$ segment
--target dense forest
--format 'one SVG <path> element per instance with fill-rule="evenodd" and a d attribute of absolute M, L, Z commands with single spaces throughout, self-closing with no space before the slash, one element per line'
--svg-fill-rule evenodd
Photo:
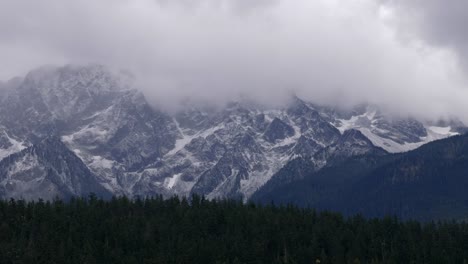
<path fill-rule="evenodd" d="M 174 198 L 165 200 L 161 197 L 142 200 L 138 199 L 116 198 L 106 201 L 91 196 L 86 199 L 75 199 L 65 202 L 59 200 L 30 202 L 10 200 L 0 202 L 0 264 L 15 263 L 468 263 L 468 224 L 457 222 L 434 223 L 404 222 L 392 217 L 377 219 L 366 219 L 360 216 L 345 218 L 339 214 L 298 208 L 290 206 L 277 207 L 272 205 L 262 206 L 230 200 L 212 201 L 196 196 L 189 199 Z"/>

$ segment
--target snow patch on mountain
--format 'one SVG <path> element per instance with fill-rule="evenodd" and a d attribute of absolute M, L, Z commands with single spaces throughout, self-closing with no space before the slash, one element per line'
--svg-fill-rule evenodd
<path fill-rule="evenodd" d="M 359 130 L 363 134 L 376 146 L 380 147 L 391 153 L 395 153 L 406 152 L 417 148 L 432 141 L 460 134 L 456 132 L 452 132 L 452 127 L 442 127 L 423 125 L 427 135 L 425 136 L 418 136 L 418 142 L 407 142 L 403 139 L 401 139 L 399 134 L 389 130 L 381 125 L 382 116 L 379 116 L 375 110 L 371 110 L 359 115 L 355 115 L 348 119 L 337 119 L 337 123 L 333 123 L 340 132 L 343 133 L 348 130 L 353 129 Z"/>
<path fill-rule="evenodd" d="M 178 182 L 180 177 L 183 174 L 179 173 L 172 176 L 173 177 L 167 178 L 165 179 L 164 184 L 168 189 L 172 189 L 177 183 Z"/>
<path fill-rule="evenodd" d="M 90 167 L 94 168 L 109 169 L 109 170 L 113 168 L 115 164 L 115 162 L 108 159 L 106 159 L 100 156 L 92 156 L 92 160 L 89 164 Z"/>
<path fill-rule="evenodd" d="M 8 132 L 3 131 L 3 132 L 0 136 L 0 141 L 5 141 L 0 144 L 0 161 L 5 158 L 12 154 L 19 152 L 27 147 L 24 142 L 19 141 L 11 137 L 6 133 Z"/>
<path fill-rule="evenodd" d="M 29 154 L 22 157 L 10 167 L 6 177 L 7 180 L 12 180 L 12 179 L 16 174 L 23 173 L 26 171 L 30 171 L 35 167 L 39 165 L 38 158 L 34 155 Z M 38 180 L 40 179 L 35 179 Z"/>
<path fill-rule="evenodd" d="M 289 146 L 296 143 L 297 141 L 301 136 L 302 135 L 300 129 L 297 125 L 293 123 L 292 126 L 292 127 L 294 130 L 294 135 L 290 137 L 288 137 L 274 145 L 274 147 L 280 147 Z"/>
<path fill-rule="evenodd" d="M 356 128 L 352 128 L 358 130 L 370 140 L 375 146 L 380 147 L 391 153 L 397 153 L 409 151 L 417 148 L 424 144 L 424 142 L 412 143 L 407 143 L 401 144 L 394 141 L 390 139 L 381 137 L 373 133 L 370 129 L 366 128 L 358 127 L 354 127 Z"/>
<path fill-rule="evenodd" d="M 427 129 L 434 134 L 432 135 L 436 137 L 438 136 L 445 137 L 450 136 L 454 136 L 460 134 L 457 132 L 453 132 L 451 126 L 443 127 L 432 126 L 428 126 Z M 436 138 L 439 139 L 441 138 Z"/>
<path fill-rule="evenodd" d="M 360 123 L 364 120 L 367 122 L 372 122 L 373 119 L 375 115 L 375 112 L 371 113 L 366 112 L 366 113 L 357 116 L 353 116 L 349 119 L 348 120 L 342 119 L 338 119 L 339 125 L 335 127 L 343 134 L 346 131 L 352 129 L 361 128 L 361 127 Z"/>
<path fill-rule="evenodd" d="M 337 159 L 365 153 L 374 150 L 374 144 L 390 152 L 400 152 L 413 149 L 433 140 L 455 135 L 451 126 L 425 125 L 417 120 L 389 120 L 375 107 L 360 107 L 348 112 L 317 105 L 294 98 L 290 104 L 282 107 L 268 107 L 245 101 L 237 101 L 220 108 L 191 104 L 177 113 L 169 113 L 150 106 L 142 93 L 129 87 L 122 78 L 99 66 L 81 67 L 68 66 L 61 68 L 47 68 L 31 73 L 20 83 L 16 92 L 7 94 L 4 103 L 0 104 L 0 133 L 2 127 L 8 127 L 8 133 L 0 134 L 0 160 L 29 146 L 30 142 L 37 142 L 50 136 L 61 138 L 62 146 L 56 142 L 51 145 L 57 147 L 57 152 L 74 152 L 69 157 L 72 162 L 71 173 L 79 167 L 113 195 L 144 196 L 161 195 L 168 197 L 175 195 L 185 196 L 194 193 L 202 194 L 210 198 L 226 197 L 247 199 L 261 187 L 269 182 L 272 176 L 294 159 L 299 158 L 310 161 L 316 169 L 327 164 L 328 159 Z M 34 165 L 31 161 L 23 161 L 21 167 L 12 166 L 19 176 L 29 175 L 40 182 L 42 173 L 32 173 L 26 164 Z M 41 162 L 46 162 L 48 171 L 63 180 L 72 175 L 52 170 L 64 164 L 47 162 L 41 158 Z"/>

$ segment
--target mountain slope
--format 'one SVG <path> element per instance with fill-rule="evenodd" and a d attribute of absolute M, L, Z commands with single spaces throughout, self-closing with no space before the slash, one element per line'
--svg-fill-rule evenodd
<path fill-rule="evenodd" d="M 359 130 L 363 134 L 376 146 L 380 147 L 391 153 L 397 153 L 412 150 L 417 148 L 432 141 L 445 138 L 452 136 L 457 135 L 463 131 L 463 125 L 458 121 L 442 122 L 436 123 L 432 122 L 428 122 L 424 124 L 412 118 L 395 118 L 384 114 L 375 106 L 360 106 L 350 113 L 331 112 L 330 114 L 335 118 L 331 120 L 337 128 L 342 132 L 351 129 Z"/>
<path fill-rule="evenodd" d="M 387 212 L 394 212 L 405 217 L 416 216 L 429 219 L 440 218 L 466 218 L 468 214 L 468 195 L 466 191 L 468 187 L 468 134 L 439 141 L 426 145 L 415 151 L 403 155 L 390 163 L 378 167 L 357 184 L 353 207 L 376 214 L 381 214 Z M 362 190 L 367 190 L 364 196 Z"/>
<path fill-rule="evenodd" d="M 375 157 L 387 155 L 386 151 L 378 147 L 375 147 L 363 134 L 356 130 L 349 130 L 344 132 L 343 136 L 335 143 L 321 150 L 311 157 L 299 157 L 289 162 L 279 171 L 272 177 L 272 179 L 256 191 L 252 197 L 253 200 L 267 200 L 269 196 L 276 188 L 280 188 L 289 183 L 302 180 L 309 175 L 324 168 L 332 167 L 336 165 L 340 165 L 341 162 L 345 161 L 351 157 L 357 157 L 365 155 Z"/>
<path fill-rule="evenodd" d="M 336 165 L 308 175 L 303 179 L 277 188 L 261 195 L 254 195 L 255 200 L 267 203 L 273 201 L 277 203 L 292 203 L 304 206 L 311 206 L 322 209 L 332 209 L 352 214 L 358 212 L 373 216 L 381 216 L 385 214 L 394 214 L 407 218 L 432 219 L 467 218 L 468 214 L 468 195 L 466 191 L 468 184 L 468 134 L 437 141 L 428 144 L 418 149 L 407 153 L 383 156 L 367 155 L 353 157 Z"/>
<path fill-rule="evenodd" d="M 41 142 L 23 150 L 4 159 L 0 163 L 0 196 L 5 197 L 30 199 L 35 198 L 51 199 L 57 197 L 64 198 L 68 198 L 72 196 L 85 196 L 90 193 L 94 193 L 100 196 L 109 197 L 110 193 L 103 188 L 95 179 L 93 175 L 86 166 L 73 152 L 69 151 L 66 147 L 60 140 L 52 138 L 47 138 Z"/>
<path fill-rule="evenodd" d="M 149 104 L 143 93 L 133 87 L 132 77 L 129 73 L 112 71 L 100 65 L 75 66 L 70 65 L 62 67 L 43 67 L 32 71 L 23 78 L 17 78 L 2 84 L 0 95 L 0 160 L 5 159 L 50 137 L 60 138 L 66 147 L 76 155 L 91 172 L 93 179 L 113 195 L 148 196 L 161 194 L 165 197 L 176 195 L 184 196 L 196 193 L 212 198 L 226 197 L 247 199 L 264 186 L 274 184 L 277 173 L 283 168 L 292 168 L 293 161 L 300 160 L 311 166 L 306 171 L 316 171 L 356 155 L 383 155 L 384 149 L 391 152 L 413 149 L 432 140 L 457 134 L 452 123 L 426 123 L 410 119 L 394 119 L 382 113 L 375 107 L 363 106 L 347 111 L 321 106 L 293 97 L 287 105 L 268 107 L 246 100 L 237 100 L 221 107 L 194 104 L 189 101 L 176 113 L 170 113 Z"/>

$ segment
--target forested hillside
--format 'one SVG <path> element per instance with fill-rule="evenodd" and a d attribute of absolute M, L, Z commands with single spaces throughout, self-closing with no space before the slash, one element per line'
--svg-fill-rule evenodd
<path fill-rule="evenodd" d="M 468 224 L 454 222 L 438 224 L 433 223 L 401 222 L 395 218 L 367 219 L 359 216 L 345 218 L 338 214 L 291 207 L 257 206 L 230 200 L 218 201 L 209 201 L 196 196 L 189 200 L 176 198 L 165 200 L 160 197 L 144 200 L 131 200 L 120 198 L 104 201 L 92 196 L 88 199 L 74 199 L 66 203 L 59 201 L 48 202 L 0 201 L 0 263 L 188 263 L 465 263 L 468 259 Z"/>
<path fill-rule="evenodd" d="M 318 171 L 312 172 L 296 181 L 271 188 L 262 187 L 251 199 L 266 204 L 273 202 L 277 204 L 293 204 L 303 207 L 310 207 L 338 211 L 348 215 L 359 213 L 372 217 L 381 217 L 387 214 L 395 215 L 407 219 L 429 220 L 448 219 L 468 219 L 468 195 L 466 191 L 468 187 L 468 134 L 437 141 L 430 143 L 410 152 L 385 156 L 365 155 L 353 157 Z M 294 170 L 289 171 L 293 174 L 298 172 Z"/>

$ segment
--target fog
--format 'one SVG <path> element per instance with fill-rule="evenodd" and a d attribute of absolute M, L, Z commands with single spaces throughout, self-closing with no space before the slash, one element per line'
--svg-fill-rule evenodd
<path fill-rule="evenodd" d="M 184 98 L 205 101 L 224 102 L 242 95 L 269 104 L 281 103 L 292 93 L 317 103 L 347 106 L 363 102 L 378 104 L 397 114 L 431 118 L 456 116 L 468 122 L 468 84 L 467 80 L 468 40 L 460 23 L 466 20 L 465 0 L 453 1 L 453 6 L 442 0 L 313 0 L 131 0 L 40 0 L 4 0 L 0 4 L 0 79 L 6 80 L 14 76 L 23 75 L 33 68 L 46 64 L 79 64 L 96 63 L 129 70 L 135 74 L 138 86 L 156 106 L 173 107 Z"/>

